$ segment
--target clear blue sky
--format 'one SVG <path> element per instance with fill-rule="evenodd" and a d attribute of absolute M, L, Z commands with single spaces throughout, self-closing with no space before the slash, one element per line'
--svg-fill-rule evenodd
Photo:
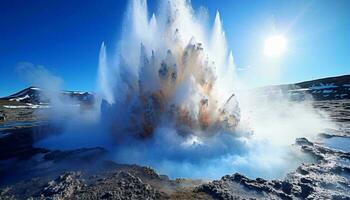
<path fill-rule="evenodd" d="M 292 0 L 288 1 L 272 0 L 263 1 L 239 0 L 235 1 L 227 0 L 216 1 L 210 0 L 191 0 L 195 9 L 202 5 L 208 9 L 211 23 L 215 15 L 216 9 L 220 11 L 230 47 L 233 51 L 237 66 L 240 70 L 238 75 L 245 76 L 249 74 L 252 84 L 257 86 L 267 84 L 288 83 L 317 78 L 345 74 L 350 74 L 350 0 Z M 110 49 L 114 49 L 121 29 L 121 24 L 127 1 L 121 0 L 76 0 L 72 1 L 64 0 L 0 0 L 0 96 L 4 96 L 28 86 L 21 78 L 16 71 L 16 65 L 20 62 L 28 62 L 38 65 L 42 65 L 64 80 L 64 89 L 93 91 L 95 87 L 99 48 L 103 40 Z M 281 60 L 273 61 L 261 56 L 262 42 L 274 30 L 284 32 L 289 41 L 288 50 Z M 264 80 L 258 72 L 249 70 L 252 68 L 265 67 L 272 63 L 278 62 L 281 75 L 278 79 Z M 155 9 L 156 1 L 149 1 L 151 10 Z"/>

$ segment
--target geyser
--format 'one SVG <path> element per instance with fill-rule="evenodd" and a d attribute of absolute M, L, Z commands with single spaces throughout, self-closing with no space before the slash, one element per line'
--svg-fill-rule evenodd
<path fill-rule="evenodd" d="M 103 97 L 111 106 L 108 112 L 109 120 L 113 121 L 113 132 L 127 132 L 136 136 L 143 137 L 151 136 L 162 123 L 173 123 L 179 133 L 185 137 L 195 132 L 204 135 L 211 135 L 221 131 L 227 131 L 233 133 L 239 121 L 239 109 L 233 92 L 234 84 L 234 70 L 233 57 L 227 53 L 226 42 L 219 14 L 217 12 L 212 34 L 207 36 L 204 29 L 195 17 L 191 8 L 185 1 L 166 1 L 161 5 L 159 17 L 154 14 L 148 19 L 146 1 L 132 1 L 129 8 L 124 25 L 124 32 L 120 42 L 117 66 L 118 72 L 112 73 L 106 69 L 106 57 L 104 43 L 101 48 L 100 59 L 100 86 Z M 114 83 L 113 87 L 106 83 Z M 101 115 L 107 115 L 104 111 Z"/>
<path fill-rule="evenodd" d="M 53 144 L 65 145 L 64 138 L 69 138 L 78 131 L 81 141 L 89 141 L 94 146 L 97 142 L 109 149 L 116 162 L 146 165 L 156 168 L 159 173 L 163 173 L 173 178 L 178 177 L 200 178 L 204 179 L 219 178 L 224 175 L 239 172 L 251 177 L 275 178 L 283 176 L 288 171 L 298 166 L 305 158 L 291 146 L 295 138 L 303 135 L 312 136 L 320 132 L 326 125 L 309 103 L 293 102 L 283 97 L 274 97 L 273 101 L 266 99 L 260 100 L 255 93 L 245 94 L 237 93 L 237 81 L 233 56 L 226 44 L 226 39 L 219 13 L 217 12 L 212 29 L 207 28 L 203 10 L 196 14 L 189 2 L 184 0 L 160 1 L 158 12 L 149 17 L 146 0 L 131 0 L 125 16 L 121 37 L 117 45 L 117 52 L 112 56 L 108 55 L 104 42 L 101 46 L 99 68 L 98 96 L 101 100 L 100 122 L 93 127 L 74 123 L 74 128 L 68 127 L 58 143 L 56 138 L 44 141 L 40 144 L 47 147 Z"/>
<path fill-rule="evenodd" d="M 251 170 L 255 162 L 245 160 L 247 155 L 252 154 L 250 148 L 254 145 L 266 150 L 259 142 L 249 140 L 251 132 L 249 128 L 237 130 L 240 118 L 240 109 L 234 92 L 235 86 L 235 67 L 232 54 L 228 52 L 225 35 L 219 13 L 217 12 L 212 30 L 208 30 L 203 19 L 203 12 L 196 15 L 188 1 L 161 1 L 159 6 L 158 13 L 149 18 L 146 1 L 140 0 L 135 0 L 130 2 L 124 21 L 123 31 L 118 47 L 117 55 L 107 59 L 105 44 L 101 46 L 99 71 L 100 93 L 102 98 L 101 121 L 114 138 L 115 144 L 112 149 L 116 161 L 149 165 L 173 177 L 217 178 L 224 174 L 236 171 L 242 171 L 255 175 L 267 168 Z M 270 173 L 265 173 L 266 178 Z"/>

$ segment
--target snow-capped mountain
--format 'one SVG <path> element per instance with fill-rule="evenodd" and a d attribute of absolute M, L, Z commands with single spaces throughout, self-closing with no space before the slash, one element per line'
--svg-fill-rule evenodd
<path fill-rule="evenodd" d="M 16 102 L 27 103 L 38 104 L 43 103 L 45 102 L 41 102 L 40 99 L 41 89 L 36 87 L 31 87 L 27 88 L 9 96 L 0 99 L 5 100 L 14 101 Z"/>
<path fill-rule="evenodd" d="M 281 95 L 282 94 L 290 97 L 295 100 L 302 100 L 311 96 L 315 100 L 319 101 L 324 100 L 335 100 L 350 99 L 350 75 L 342 75 L 344 76 L 331 77 L 302 82 L 293 84 L 270 86 L 259 88 L 255 90 L 265 96 L 272 96 L 275 94 Z"/>
<path fill-rule="evenodd" d="M 50 99 L 45 96 L 42 89 L 37 87 L 29 87 L 19 92 L 6 97 L 0 98 L 0 100 L 6 100 L 16 102 L 31 104 L 36 105 L 41 105 L 50 104 Z M 94 95 L 90 93 L 86 92 L 70 91 L 62 91 L 61 93 L 61 97 L 65 98 L 69 98 L 69 99 L 79 103 L 90 104 L 94 103 Z"/>
<path fill-rule="evenodd" d="M 346 99 L 350 99 L 350 75 L 345 75 L 343 76 L 332 77 L 326 78 L 313 80 L 311 81 L 307 81 L 295 84 L 296 86 L 301 88 L 302 89 L 306 89 L 305 91 L 310 94 L 312 95 L 315 100 L 333 100 Z"/>

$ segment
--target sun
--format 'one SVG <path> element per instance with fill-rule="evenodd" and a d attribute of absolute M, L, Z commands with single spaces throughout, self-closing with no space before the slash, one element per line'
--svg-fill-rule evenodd
<path fill-rule="evenodd" d="M 274 35 L 267 38 L 266 39 L 264 45 L 264 53 L 266 56 L 273 57 L 278 57 L 284 54 L 287 49 L 287 39 L 282 35 Z"/>

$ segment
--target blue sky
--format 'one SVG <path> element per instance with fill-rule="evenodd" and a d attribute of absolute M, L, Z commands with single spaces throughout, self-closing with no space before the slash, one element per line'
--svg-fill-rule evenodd
<path fill-rule="evenodd" d="M 268 84 L 291 83 L 311 79 L 350 73 L 350 1 L 344 0 L 292 0 L 288 1 L 272 0 L 263 1 L 241 0 L 234 1 L 228 0 L 215 1 L 211 0 L 191 0 L 195 9 L 203 6 L 207 8 L 212 24 L 216 10 L 220 10 L 230 49 L 233 51 L 239 75 L 249 81 L 253 87 Z M 0 96 L 4 96 L 29 86 L 18 73 L 15 66 L 22 62 L 27 62 L 43 66 L 64 80 L 64 89 L 93 91 L 95 88 L 99 49 L 102 41 L 106 42 L 108 48 L 113 50 L 120 34 L 122 19 L 128 1 L 120 0 L 85 1 L 81 0 L 68 1 L 64 0 L 1 0 L 0 5 Z M 275 59 L 264 57 L 262 53 L 263 40 L 275 31 L 283 33 L 288 39 L 288 50 L 281 58 Z M 271 66 L 278 67 L 279 75 L 271 79 L 265 79 L 261 71 L 269 72 Z M 155 10 L 156 1 L 150 1 L 150 10 Z"/>

